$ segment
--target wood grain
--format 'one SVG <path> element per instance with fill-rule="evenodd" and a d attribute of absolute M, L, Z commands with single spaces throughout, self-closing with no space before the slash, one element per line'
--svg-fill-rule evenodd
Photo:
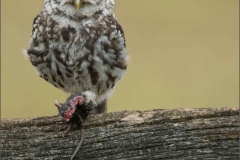
<path fill-rule="evenodd" d="M 89 116 L 84 124 L 84 129 L 86 133 L 86 139 L 84 142 L 83 147 L 77 155 L 75 159 L 84 160 L 132 160 L 187 159 L 191 160 L 196 159 L 228 159 L 230 160 L 239 159 L 239 107 L 226 107 L 224 108 L 190 109 L 156 110 L 144 111 L 126 111 Z M 22 119 L 2 119 L 1 124 L 1 160 L 19 159 L 30 160 L 30 159 L 39 160 L 47 159 L 56 160 L 68 160 L 71 156 L 78 144 L 80 139 L 80 132 L 74 128 L 67 137 L 61 137 L 61 134 L 68 126 L 64 120 L 57 116 L 45 117 Z"/>

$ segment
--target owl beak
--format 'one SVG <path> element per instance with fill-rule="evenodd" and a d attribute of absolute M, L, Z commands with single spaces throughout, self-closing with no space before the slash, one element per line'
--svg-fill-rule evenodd
<path fill-rule="evenodd" d="M 81 5 L 81 0 L 74 0 L 75 7 L 78 11 L 80 9 Z"/>

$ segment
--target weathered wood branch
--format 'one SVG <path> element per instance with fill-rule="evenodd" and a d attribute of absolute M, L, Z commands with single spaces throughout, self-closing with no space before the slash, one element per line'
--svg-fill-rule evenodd
<path fill-rule="evenodd" d="M 145 111 L 126 111 L 89 116 L 87 120 L 84 124 L 84 128 L 86 133 L 86 139 L 80 152 L 77 154 L 76 159 L 87 160 L 129 160 L 190 159 L 188 160 L 197 159 L 228 159 L 230 160 L 239 159 L 239 107 L 226 107 L 224 108 L 194 109 L 157 110 Z M 80 137 L 79 131 L 75 128 L 71 131 L 69 136 L 62 138 L 61 133 L 67 128 L 67 124 L 59 117 L 53 116 L 51 117 L 43 117 L 27 119 L 3 119 L 1 123 L 1 144 L 2 160 L 19 159 L 28 159 L 41 160 L 45 159 L 68 160 L 78 144 Z"/>

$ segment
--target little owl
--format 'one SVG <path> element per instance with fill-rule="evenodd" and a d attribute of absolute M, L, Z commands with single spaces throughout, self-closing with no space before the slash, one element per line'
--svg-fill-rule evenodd
<path fill-rule="evenodd" d="M 41 78 L 42 78 L 56 87 L 72 95 L 77 95 L 81 94 L 86 100 L 85 103 L 88 104 L 97 105 L 91 113 L 101 113 L 106 112 L 106 101 L 113 91 L 116 83 L 120 81 L 126 72 L 128 59 L 123 29 L 118 22 L 113 12 L 114 6 L 115 8 L 114 0 L 45 0 L 42 11 L 37 15 L 33 22 L 33 26 L 31 38 L 28 48 L 25 51 L 25 53 Z M 59 105 L 56 101 L 55 105 Z"/>

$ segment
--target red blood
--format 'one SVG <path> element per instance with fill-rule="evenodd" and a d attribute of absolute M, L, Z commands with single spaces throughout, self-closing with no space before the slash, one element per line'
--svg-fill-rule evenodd
<path fill-rule="evenodd" d="M 78 96 L 74 97 L 72 104 L 73 102 L 73 106 L 80 105 L 84 104 L 85 100 L 85 98 L 81 96 Z"/>
<path fill-rule="evenodd" d="M 85 100 L 85 98 L 81 96 L 78 96 L 74 97 L 74 98 L 72 102 L 72 108 L 71 108 L 66 111 L 65 110 L 64 117 L 66 120 L 67 121 L 69 121 L 72 117 L 77 107 L 77 105 L 81 105 L 84 104 Z"/>

